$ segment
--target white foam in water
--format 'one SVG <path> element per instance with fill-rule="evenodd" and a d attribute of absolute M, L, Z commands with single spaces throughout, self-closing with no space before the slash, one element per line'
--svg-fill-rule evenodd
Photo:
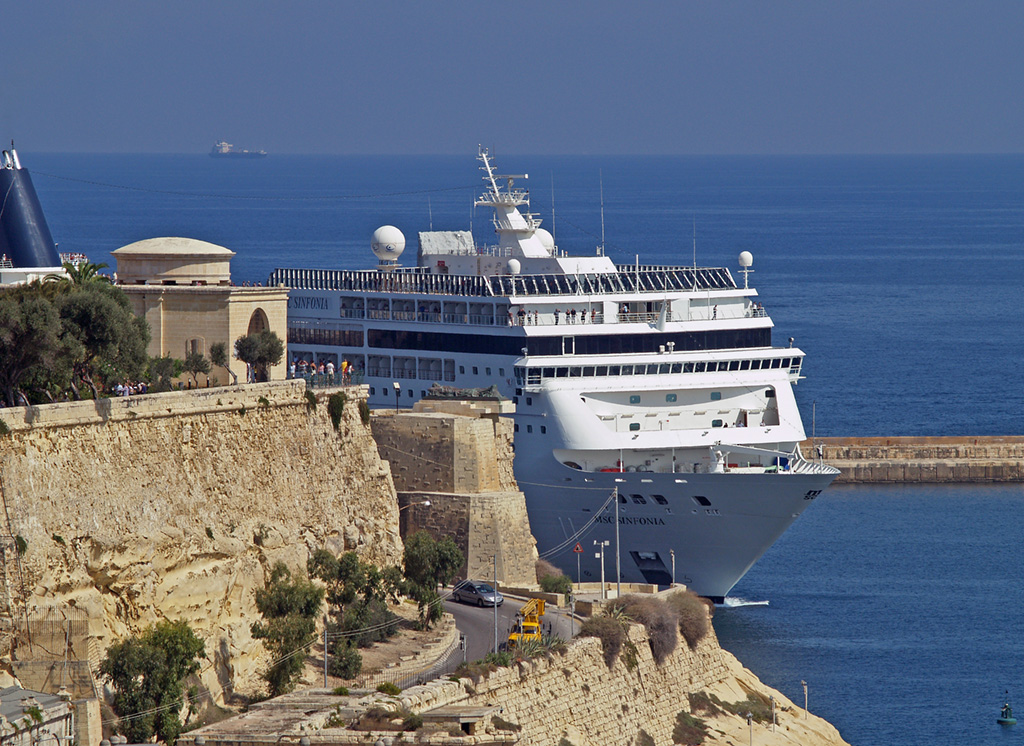
<path fill-rule="evenodd" d="M 771 603 L 767 600 L 761 601 L 749 601 L 745 599 L 737 597 L 726 597 L 723 604 L 716 604 L 716 606 L 727 608 L 737 608 L 751 606 L 767 606 Z"/>

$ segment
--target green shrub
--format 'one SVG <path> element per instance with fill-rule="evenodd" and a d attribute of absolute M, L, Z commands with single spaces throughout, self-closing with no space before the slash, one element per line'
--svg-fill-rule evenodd
<path fill-rule="evenodd" d="M 361 399 L 358 404 L 358 408 L 361 420 L 364 425 L 369 425 L 370 421 L 370 408 L 368 403 L 365 399 Z"/>
<path fill-rule="evenodd" d="M 644 625 L 647 631 L 652 654 L 657 664 L 661 664 L 678 646 L 678 617 L 675 611 L 668 603 L 654 596 L 643 596 L 630 594 L 617 599 L 610 604 L 611 608 L 621 609 L 628 617 Z"/>
<path fill-rule="evenodd" d="M 214 533 L 211 527 L 207 526 L 206 528 L 205 526 L 205 532 L 209 539 L 214 539 Z"/>
<path fill-rule="evenodd" d="M 10 434 L 10 430 L 7 424 L 0 418 L 0 437 L 6 436 Z"/>
<path fill-rule="evenodd" d="M 28 543 L 26 539 L 19 534 L 15 538 L 16 547 L 18 555 L 20 556 L 24 555 L 27 551 L 28 547 Z"/>
<path fill-rule="evenodd" d="M 305 392 L 305 396 L 307 408 L 307 411 L 312 412 L 316 410 L 317 404 L 317 400 L 315 395 L 313 391 L 307 389 Z"/>
<path fill-rule="evenodd" d="M 66 546 L 66 543 L 63 537 L 55 533 L 51 537 L 54 542 L 63 546 Z"/>
<path fill-rule="evenodd" d="M 708 606 L 700 597 L 690 591 L 681 590 L 667 595 L 666 602 L 675 612 L 678 618 L 678 628 L 690 649 L 695 649 L 699 642 L 707 636 L 710 626 Z"/>
<path fill-rule="evenodd" d="M 404 731 L 416 731 L 423 727 L 423 717 L 419 713 L 409 712 L 402 718 L 402 726 Z"/>
<path fill-rule="evenodd" d="M 540 579 L 540 586 L 543 591 L 549 593 L 556 593 L 566 595 L 570 594 L 572 590 L 572 582 L 568 575 L 547 575 Z"/>
<path fill-rule="evenodd" d="M 344 392 L 339 392 L 331 394 L 328 400 L 328 413 L 335 430 L 339 429 L 344 408 L 344 406 L 347 402 L 348 398 Z"/>
<path fill-rule="evenodd" d="M 270 407 L 270 402 L 266 397 L 260 396 L 257 401 L 259 406 L 266 408 Z"/>
<path fill-rule="evenodd" d="M 331 647 L 331 654 L 328 664 L 328 670 L 331 675 L 346 679 L 353 679 L 362 672 L 362 656 L 348 640 L 342 639 L 333 643 Z"/>
<path fill-rule="evenodd" d="M 401 694 L 401 688 L 391 682 L 385 682 L 377 686 L 376 691 L 391 696 L 396 696 Z"/>
<path fill-rule="evenodd" d="M 343 696 L 348 696 L 350 692 L 349 691 L 348 687 L 344 686 L 338 686 L 333 689 L 332 692 L 334 695 Z"/>
<path fill-rule="evenodd" d="M 535 563 L 535 571 L 538 584 L 540 583 L 544 577 L 562 575 L 563 573 L 560 569 L 547 560 L 543 559 L 538 559 Z"/>
<path fill-rule="evenodd" d="M 716 703 L 717 698 L 710 696 L 705 692 L 689 693 L 688 696 L 691 713 L 703 713 L 713 717 L 723 714 L 726 711 Z"/>
<path fill-rule="evenodd" d="M 581 627 L 579 637 L 595 637 L 601 640 L 603 655 L 606 665 L 611 669 L 622 648 L 625 637 L 625 631 L 621 622 L 608 616 L 593 616 L 584 621 Z"/>
<path fill-rule="evenodd" d="M 673 743 L 682 746 L 699 746 L 703 743 L 708 732 L 707 724 L 702 720 L 684 711 L 680 711 L 677 715 L 672 735 Z"/>

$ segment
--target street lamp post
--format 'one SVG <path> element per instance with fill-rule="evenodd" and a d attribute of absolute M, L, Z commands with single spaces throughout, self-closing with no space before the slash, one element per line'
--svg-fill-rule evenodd
<path fill-rule="evenodd" d="M 605 547 L 611 543 L 607 540 L 603 541 L 594 540 L 594 545 L 600 548 L 599 553 L 595 553 L 595 558 L 600 559 L 601 573 L 601 591 L 603 600 L 607 600 L 607 592 L 605 582 L 605 566 L 604 555 Z"/>
<path fill-rule="evenodd" d="M 495 554 L 491 556 L 493 557 L 494 583 L 493 588 L 495 596 L 495 601 L 493 605 L 494 643 L 494 652 L 496 656 L 498 652 L 498 607 L 496 595 L 498 591 L 497 578 L 497 555 Z"/>
<path fill-rule="evenodd" d="M 397 413 L 399 408 L 399 404 L 401 388 L 399 383 L 396 381 L 393 382 L 393 386 L 395 394 L 395 398 L 396 404 L 395 408 Z"/>
<path fill-rule="evenodd" d="M 807 716 L 808 706 L 808 686 L 806 680 L 801 680 L 801 682 L 803 689 L 805 701 L 805 720 Z"/>
<path fill-rule="evenodd" d="M 670 549 L 671 565 L 672 576 L 671 578 L 673 587 L 676 583 L 676 577 L 675 554 L 674 549 Z"/>

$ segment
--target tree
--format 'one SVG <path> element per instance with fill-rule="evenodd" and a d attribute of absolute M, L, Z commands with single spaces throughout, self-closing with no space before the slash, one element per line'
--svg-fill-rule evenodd
<path fill-rule="evenodd" d="M 237 385 L 237 375 L 230 369 L 226 343 L 222 342 L 217 342 L 210 345 L 210 360 L 213 366 L 224 368 L 232 378 L 233 385 Z"/>
<path fill-rule="evenodd" d="M 436 542 L 427 531 L 419 531 L 406 540 L 404 558 L 408 594 L 418 602 L 421 626 L 428 628 L 435 621 L 441 617 L 442 611 L 437 589 L 438 584 L 447 584 L 464 564 L 464 557 L 450 536 Z"/>
<path fill-rule="evenodd" d="M 400 570 L 394 567 L 382 571 L 374 565 L 362 562 L 353 551 L 337 557 L 322 548 L 314 553 L 307 562 L 308 574 L 325 582 L 331 620 L 327 624 L 328 631 L 335 637 L 329 648 L 329 670 L 335 675 L 347 678 L 357 675 L 361 667 L 361 657 L 355 648 L 367 647 L 378 641 L 383 641 L 397 633 L 398 617 L 388 609 L 387 600 L 396 601 L 404 586 Z"/>
<path fill-rule="evenodd" d="M 172 357 L 168 354 L 162 357 L 150 357 L 146 377 L 153 385 L 151 391 L 156 392 L 170 391 L 173 387 L 172 379 L 181 375 L 184 370 L 184 363 L 179 359 Z"/>
<path fill-rule="evenodd" d="M 144 743 L 155 734 L 166 744 L 173 746 L 182 728 L 179 716 L 183 700 L 185 679 L 199 670 L 199 658 L 205 657 L 205 645 L 184 621 L 163 621 L 141 633 L 111 646 L 100 666 L 100 672 L 111 684 L 115 691 L 113 708 L 121 719 L 121 728 L 131 743 Z"/>
<path fill-rule="evenodd" d="M 251 624 L 251 631 L 254 638 L 262 640 L 273 659 L 263 678 L 268 684 L 271 696 L 277 696 L 291 690 L 304 665 L 306 657 L 304 648 L 312 642 L 324 592 L 305 578 L 292 579 L 290 571 L 282 561 L 274 564 L 267 587 L 256 592 L 254 601 L 264 621 Z"/>
<path fill-rule="evenodd" d="M 19 390 L 22 383 L 36 370 L 51 367 L 57 363 L 60 346 L 59 328 L 60 322 L 54 305 L 40 293 L 38 287 L 22 286 L 0 292 L 0 395 L 7 406 L 19 406 Z"/>
<path fill-rule="evenodd" d="M 193 387 L 198 387 L 197 375 L 201 373 L 207 376 L 211 369 L 211 364 L 201 352 L 195 351 L 189 353 L 186 357 L 183 364 L 183 369 L 192 376 L 193 383 Z"/>
<path fill-rule="evenodd" d="M 274 331 L 264 330 L 258 333 L 238 338 L 235 343 L 235 357 L 250 366 L 255 382 L 263 382 L 269 380 L 269 368 L 280 363 L 284 353 L 284 345 Z"/>
<path fill-rule="evenodd" d="M 54 274 L 49 274 L 44 278 L 44 282 L 55 282 L 69 286 L 82 286 L 94 282 L 111 283 L 111 278 L 105 275 L 100 274 L 99 271 L 108 267 L 107 263 L 99 263 L 83 262 L 76 265 L 70 262 L 62 263 L 66 275 Z"/>
<path fill-rule="evenodd" d="M 135 315 L 127 298 L 119 288 L 102 282 L 91 282 L 58 295 L 55 302 L 61 321 L 62 334 L 73 365 L 72 387 L 76 398 L 80 398 L 79 384 L 84 384 L 90 387 L 94 398 L 98 398 L 97 377 L 108 381 L 123 380 L 138 380 L 142 375 L 148 359 L 146 353 L 150 335 L 148 325 L 145 320 Z"/>

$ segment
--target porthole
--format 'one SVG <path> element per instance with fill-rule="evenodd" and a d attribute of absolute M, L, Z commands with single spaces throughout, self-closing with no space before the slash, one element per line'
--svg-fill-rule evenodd
<path fill-rule="evenodd" d="M 705 496 L 695 495 L 691 498 L 699 505 L 704 507 L 708 507 L 712 504 Z"/>
<path fill-rule="evenodd" d="M 641 495 L 637 494 L 633 494 L 631 497 L 633 502 L 637 504 L 646 504 L 646 499 Z"/>
<path fill-rule="evenodd" d="M 712 427 L 722 427 L 724 422 L 720 419 L 713 419 L 711 425 L 712 423 Z"/>
<path fill-rule="evenodd" d="M 640 395 L 630 395 L 629 399 L 629 403 L 632 404 L 639 404 L 641 399 Z"/>
<path fill-rule="evenodd" d="M 639 431 L 640 429 L 640 423 L 635 422 L 629 424 L 629 431 Z"/>
<path fill-rule="evenodd" d="M 721 392 L 711 392 L 710 395 L 710 400 L 713 401 L 719 401 L 723 398 Z"/>
<path fill-rule="evenodd" d="M 651 496 L 655 502 L 660 505 L 667 505 L 668 503 L 667 499 L 663 495 L 655 494 Z"/>
<path fill-rule="evenodd" d="M 674 393 L 670 393 L 666 395 L 666 402 L 673 403 L 677 402 L 677 394 Z"/>

